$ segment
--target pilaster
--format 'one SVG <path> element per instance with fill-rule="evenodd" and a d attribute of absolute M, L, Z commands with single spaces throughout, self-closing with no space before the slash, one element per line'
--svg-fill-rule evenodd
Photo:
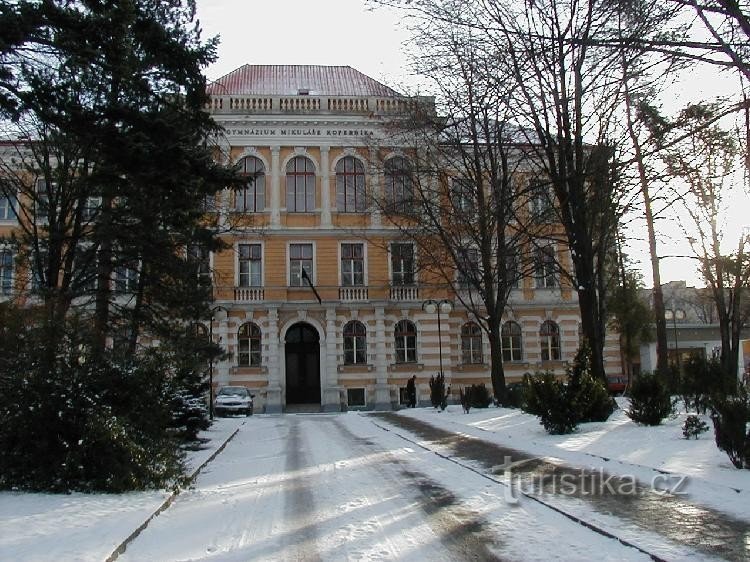
<path fill-rule="evenodd" d="M 330 171 L 329 146 L 320 146 L 321 172 L 321 226 L 326 228 L 331 226 L 331 209 L 330 186 Z"/>
<path fill-rule="evenodd" d="M 271 146 L 271 191 L 270 195 L 271 211 L 270 223 L 272 228 L 280 228 L 280 192 L 281 188 L 280 153 L 280 146 Z"/>

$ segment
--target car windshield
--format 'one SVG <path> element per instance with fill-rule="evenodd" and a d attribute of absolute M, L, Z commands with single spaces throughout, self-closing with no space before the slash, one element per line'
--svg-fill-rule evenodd
<path fill-rule="evenodd" d="M 237 396 L 247 396 L 247 390 L 243 387 L 224 387 L 218 391 L 218 396 L 236 395 Z"/>

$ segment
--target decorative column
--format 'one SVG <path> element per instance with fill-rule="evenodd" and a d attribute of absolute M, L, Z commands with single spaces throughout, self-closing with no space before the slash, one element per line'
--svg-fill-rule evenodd
<path fill-rule="evenodd" d="M 382 202 L 382 176 L 378 164 L 378 150 L 374 147 L 370 147 L 369 152 L 369 194 L 374 202 L 370 215 L 371 217 L 371 225 L 376 228 L 382 225 L 382 219 L 380 209 Z"/>
<path fill-rule="evenodd" d="M 329 171 L 330 167 L 329 158 L 329 146 L 320 146 L 321 170 L 321 227 L 331 227 L 331 212 L 330 189 L 330 182 Z"/>
<path fill-rule="evenodd" d="M 271 228 L 280 228 L 280 210 L 281 184 L 280 180 L 281 176 L 280 165 L 280 146 L 271 146 L 271 198 Z"/>
<path fill-rule="evenodd" d="M 377 307 L 375 310 L 376 326 L 375 333 L 375 343 L 376 355 L 374 363 L 376 374 L 376 378 L 374 408 L 378 410 L 388 410 L 392 409 L 387 369 L 385 329 L 385 316 L 383 307 Z"/>
<path fill-rule="evenodd" d="M 341 411 L 340 389 L 337 383 L 337 363 L 336 344 L 337 340 L 336 323 L 336 311 L 334 306 L 329 306 L 326 310 L 326 336 L 325 359 L 323 372 L 321 372 L 321 387 L 323 395 L 323 411 L 328 412 Z"/>
<path fill-rule="evenodd" d="M 267 332 L 268 350 L 268 383 L 266 393 L 265 413 L 282 413 L 282 398 L 281 375 L 279 361 L 279 353 L 283 351 L 283 346 L 280 347 L 280 338 L 278 326 L 278 309 L 274 307 L 268 309 L 268 328 Z"/>

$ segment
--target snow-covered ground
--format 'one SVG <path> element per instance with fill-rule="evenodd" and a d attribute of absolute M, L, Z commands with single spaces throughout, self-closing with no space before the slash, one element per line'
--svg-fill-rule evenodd
<path fill-rule="evenodd" d="M 647 555 L 584 527 L 532 500 L 509 506 L 503 485 L 400 437 L 398 431 L 383 431 L 383 420 L 352 412 L 344 415 L 254 416 L 248 419 L 220 419 L 205 436 L 212 438 L 211 448 L 192 454 L 193 467 L 201 464 L 238 428 L 239 432 L 198 477 L 193 489 L 183 491 L 127 548 L 119 560 L 452 560 L 500 558 L 504 560 L 647 560 Z M 636 426 L 619 410 L 604 424 L 585 424 L 572 436 L 549 436 L 535 418 L 516 410 L 491 408 L 464 414 L 459 406 L 451 406 L 442 413 L 428 407 L 401 411 L 399 415 L 428 422 L 432 425 L 577 466 L 604 467 L 608 472 L 636 477 L 644 483 L 665 472 L 688 476 L 686 491 L 692 501 L 721 509 L 750 524 L 750 471 L 737 471 L 716 447 L 710 431 L 697 440 L 683 440 L 681 430 L 684 414 L 655 429 Z M 169 494 L 153 492 L 118 495 L 72 494 L 67 496 L 0 492 L 0 560 L 27 561 L 68 560 L 103 560 L 165 501 Z M 707 555 L 687 550 L 664 539 L 657 550 L 668 559 L 706 560 Z"/>

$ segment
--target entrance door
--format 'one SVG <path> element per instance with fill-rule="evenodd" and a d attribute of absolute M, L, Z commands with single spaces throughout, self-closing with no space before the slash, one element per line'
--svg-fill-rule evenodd
<path fill-rule="evenodd" d="M 305 323 L 297 323 L 287 331 L 285 348 L 286 364 L 286 404 L 321 404 L 320 374 L 320 358 L 319 335 L 313 327 Z"/>

